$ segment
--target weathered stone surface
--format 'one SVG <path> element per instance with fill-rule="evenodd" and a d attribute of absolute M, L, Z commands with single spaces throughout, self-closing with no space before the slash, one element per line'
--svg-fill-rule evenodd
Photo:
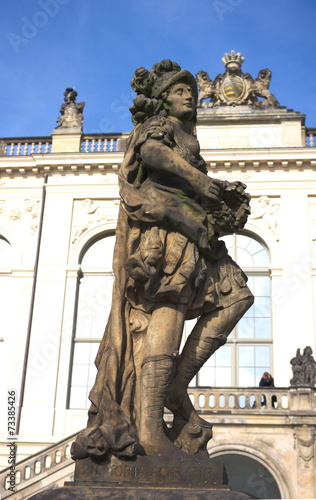
<path fill-rule="evenodd" d="M 207 457 L 206 446 L 212 435 L 212 425 L 198 415 L 187 394 L 188 384 L 211 355 L 227 341 L 227 336 L 254 301 L 247 284 L 247 277 L 228 255 L 224 242 L 219 240 L 220 235 L 237 232 L 248 221 L 250 196 L 245 191 L 246 186 L 239 181 L 231 182 L 209 178 L 194 131 L 196 118 L 197 88 L 194 76 L 169 59 L 153 65 L 152 71 L 142 68 L 136 69 L 131 86 L 138 94 L 131 108 L 135 128 L 130 137 L 124 160 L 119 171 L 121 203 L 117 227 L 113 266 L 115 276 L 110 317 L 96 360 L 98 373 L 89 397 L 92 403 L 87 427 L 79 435 L 72 447 L 72 456 L 77 462 L 76 478 L 80 477 L 78 460 L 90 457 L 98 461 L 112 455 L 126 459 L 140 455 L 168 457 L 171 461 L 188 460 L 190 456 Z M 197 322 L 179 357 L 179 349 L 186 318 L 196 318 Z M 163 418 L 165 406 L 175 415 L 172 425 L 168 430 Z"/>
<path fill-rule="evenodd" d="M 316 384 L 316 362 L 313 356 L 312 357 L 313 352 L 311 346 L 306 346 L 303 351 L 303 354 L 301 354 L 300 349 L 297 349 L 296 356 L 291 359 L 292 370 L 293 372 L 293 377 L 290 381 L 291 386 L 298 387 L 306 386 L 307 387 L 314 387 Z"/>
<path fill-rule="evenodd" d="M 60 115 L 57 121 L 58 124 L 56 128 L 60 127 L 62 129 L 75 128 L 79 127 L 81 130 L 83 122 L 83 117 L 82 113 L 85 105 L 85 102 L 76 103 L 76 98 L 78 94 L 73 88 L 66 88 L 64 95 L 64 102 L 61 106 L 60 111 Z"/>
<path fill-rule="evenodd" d="M 188 455 L 188 458 L 175 460 L 169 459 L 165 457 L 158 457 L 138 456 L 134 459 L 126 460 L 121 460 L 115 457 L 110 460 L 98 462 L 89 458 L 76 461 L 75 481 L 84 482 L 96 482 L 119 483 L 126 482 L 136 484 L 151 484 L 157 486 L 199 487 L 210 487 L 214 488 L 221 487 L 228 482 L 223 464 L 212 461 L 208 458 L 202 459 Z"/>
<path fill-rule="evenodd" d="M 245 500 L 251 498 L 243 493 L 230 491 L 225 489 L 220 490 L 200 488 L 191 489 L 187 488 L 178 489 L 169 487 L 165 488 L 157 487 L 144 487 L 138 488 L 128 485 L 121 486 L 105 485 L 101 487 L 96 485 L 76 486 L 72 483 L 66 483 L 65 487 L 40 493 L 30 498 L 30 500 L 103 500 L 107 499 L 112 500 Z"/>

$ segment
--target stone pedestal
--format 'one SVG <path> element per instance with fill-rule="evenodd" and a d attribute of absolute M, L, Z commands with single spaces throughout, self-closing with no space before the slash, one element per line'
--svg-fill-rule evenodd
<path fill-rule="evenodd" d="M 203 459 L 192 457 L 169 460 L 165 457 L 155 457 L 139 456 L 134 459 L 126 460 L 120 460 L 114 457 L 107 461 L 95 462 L 89 459 L 84 459 L 76 461 L 75 482 L 65 483 L 65 487 L 40 493 L 30 498 L 34 500 L 99 500 L 103 499 L 120 500 L 241 500 L 249 498 L 246 494 L 236 492 L 232 492 L 228 486 L 226 472 L 223 464 L 214 462 L 207 458 Z"/>
<path fill-rule="evenodd" d="M 282 147 L 305 146 L 305 138 L 302 132 L 305 122 L 305 115 L 283 107 L 277 108 L 270 107 L 264 108 L 256 108 L 247 105 L 229 106 L 222 106 L 214 108 L 208 108 L 205 102 L 203 107 L 198 109 L 198 116 L 197 135 L 201 149 L 252 148 Z"/>
<path fill-rule="evenodd" d="M 81 127 L 63 127 L 59 128 L 55 128 L 52 134 L 52 153 L 75 152 L 80 152 L 80 148 L 81 142 L 82 131 Z"/>

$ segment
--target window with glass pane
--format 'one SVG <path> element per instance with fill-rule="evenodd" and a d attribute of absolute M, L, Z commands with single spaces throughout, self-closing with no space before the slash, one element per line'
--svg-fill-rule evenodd
<path fill-rule="evenodd" d="M 227 387 L 231 386 L 232 354 L 232 346 L 226 345 L 220 348 L 204 365 L 200 371 L 198 375 L 198 386 L 214 386 Z"/>
<path fill-rule="evenodd" d="M 100 341 L 103 335 L 110 310 L 113 282 L 112 261 L 115 236 L 111 235 L 98 240 L 87 249 L 81 261 L 81 274 L 78 280 L 75 319 L 75 331 L 73 349 L 73 358 L 69 398 L 69 408 L 85 408 L 89 407 L 88 395 L 96 377 L 96 369 L 94 363 Z"/>
<path fill-rule="evenodd" d="M 227 344 L 219 349 L 201 369 L 196 381 L 199 386 L 209 385 L 214 386 L 257 386 L 264 371 L 271 371 L 272 332 L 271 327 L 271 279 L 269 269 L 270 260 L 268 251 L 261 242 L 246 234 L 236 234 L 223 237 L 229 253 L 248 276 L 248 285 L 255 297 L 254 305 L 249 309 L 228 338 Z"/>

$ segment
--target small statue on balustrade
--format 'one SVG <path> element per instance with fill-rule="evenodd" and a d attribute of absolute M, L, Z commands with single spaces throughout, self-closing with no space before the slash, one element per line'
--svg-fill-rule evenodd
<path fill-rule="evenodd" d="M 312 354 L 313 352 L 310 346 L 306 346 L 303 351 L 303 354 L 301 354 L 300 349 L 297 349 L 296 356 L 292 358 L 290 362 L 292 366 L 293 377 L 290 381 L 291 386 L 307 386 L 314 387 L 316 384 L 316 362 Z"/>
<path fill-rule="evenodd" d="M 66 90 L 64 93 L 64 102 L 61 106 L 60 111 L 60 115 L 57 121 L 58 125 L 56 128 L 75 128 L 79 127 L 82 128 L 83 121 L 83 117 L 82 113 L 85 105 L 85 102 L 76 103 L 76 98 L 78 94 L 73 88 L 66 88 Z"/>
<path fill-rule="evenodd" d="M 169 59 L 153 65 L 151 72 L 144 68 L 137 68 L 131 84 L 137 95 L 131 108 L 135 127 L 130 136 L 124 160 L 119 170 L 121 201 L 116 236 L 113 265 L 115 278 L 110 316 L 96 361 L 98 371 L 96 381 L 90 393 L 91 404 L 87 428 L 80 433 L 72 447 L 73 459 L 103 459 L 109 456 L 132 457 L 139 455 L 162 456 L 181 460 L 193 455 L 208 457 L 206 445 L 212 434 L 212 424 L 199 417 L 188 395 L 187 386 L 211 355 L 227 341 L 227 337 L 254 301 L 247 284 L 247 277 L 229 255 L 220 236 L 238 231 L 248 221 L 250 195 L 245 192 L 246 186 L 240 182 L 229 182 L 209 177 L 206 163 L 201 156 L 195 133 L 196 111 L 198 92 L 194 76 Z M 179 350 L 186 319 L 197 319 L 180 355 Z M 164 406 L 173 413 L 173 426 L 169 429 L 164 420 Z"/>

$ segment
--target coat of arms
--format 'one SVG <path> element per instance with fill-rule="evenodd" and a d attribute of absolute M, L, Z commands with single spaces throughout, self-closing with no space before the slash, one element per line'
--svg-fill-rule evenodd
<path fill-rule="evenodd" d="M 227 105 L 239 105 L 244 104 L 259 107 L 269 106 L 277 107 L 280 105 L 274 96 L 269 90 L 272 73 L 269 69 L 260 70 L 256 79 L 254 80 L 249 73 L 243 73 L 241 69 L 244 58 L 241 53 L 237 53 L 232 50 L 230 54 L 226 52 L 222 59 L 226 69 L 225 74 L 218 74 L 213 82 L 206 71 L 199 71 L 196 76 L 199 89 L 199 99 L 198 104 L 201 108 L 203 100 L 210 98 L 210 101 L 204 104 L 205 107 L 213 107 Z"/>

